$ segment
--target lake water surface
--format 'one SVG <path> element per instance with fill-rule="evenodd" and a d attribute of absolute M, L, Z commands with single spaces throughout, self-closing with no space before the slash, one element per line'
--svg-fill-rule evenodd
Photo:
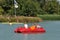
<path fill-rule="evenodd" d="M 0 23 L 0 40 L 60 40 L 60 21 L 45 21 L 37 23 L 39 24 L 43 27 L 45 28 L 46 32 L 47 33 L 39 34 L 22 34 L 14 33 L 14 29 L 18 27 L 19 26 L 23 26 L 23 24 L 12 24 L 14 25 L 4 24 Z M 32 23 L 28 23 L 29 27 Z"/>

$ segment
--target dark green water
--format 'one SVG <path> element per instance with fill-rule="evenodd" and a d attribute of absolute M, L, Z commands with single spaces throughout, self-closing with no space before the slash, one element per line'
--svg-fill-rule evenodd
<path fill-rule="evenodd" d="M 0 40 L 60 40 L 60 21 L 45 21 L 38 23 L 39 24 L 46 29 L 46 33 L 42 34 L 20 34 L 14 33 L 14 29 L 18 27 L 19 26 L 23 26 L 23 24 L 12 24 L 14 25 L 4 24 L 0 23 Z M 31 23 L 29 23 L 29 25 L 30 27 Z"/>

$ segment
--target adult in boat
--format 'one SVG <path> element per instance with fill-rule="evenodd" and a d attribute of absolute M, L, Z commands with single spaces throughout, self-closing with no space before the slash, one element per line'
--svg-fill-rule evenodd
<path fill-rule="evenodd" d="M 25 28 L 28 28 L 28 24 L 26 22 L 24 25 Z"/>
<path fill-rule="evenodd" d="M 37 28 L 41 28 L 41 27 L 38 23 L 36 26 Z"/>

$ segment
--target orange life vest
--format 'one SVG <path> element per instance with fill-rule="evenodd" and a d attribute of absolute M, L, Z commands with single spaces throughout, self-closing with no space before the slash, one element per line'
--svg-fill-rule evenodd
<path fill-rule="evenodd" d="M 35 28 L 35 25 L 34 25 L 29 28 L 32 30 L 36 29 Z"/>

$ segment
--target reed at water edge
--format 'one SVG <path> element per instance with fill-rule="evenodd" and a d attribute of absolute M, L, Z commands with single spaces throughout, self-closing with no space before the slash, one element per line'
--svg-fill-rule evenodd
<path fill-rule="evenodd" d="M 32 17 L 20 16 L 15 16 L 17 17 L 13 16 L 0 16 L 0 22 L 17 22 L 21 23 L 28 22 L 26 23 L 33 22 L 41 22 L 43 20 L 41 18 L 37 17 Z"/>

